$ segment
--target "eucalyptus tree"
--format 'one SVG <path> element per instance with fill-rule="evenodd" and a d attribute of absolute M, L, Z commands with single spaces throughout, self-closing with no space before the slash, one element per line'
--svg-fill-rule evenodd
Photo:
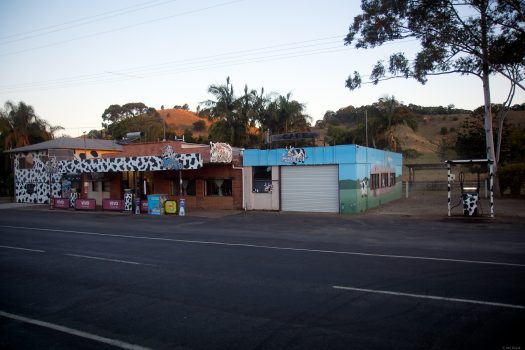
<path fill-rule="evenodd" d="M 158 127 L 163 128 L 163 122 L 155 108 L 146 106 L 143 102 L 133 102 L 122 105 L 114 104 L 105 109 L 102 115 L 102 125 L 114 139 L 118 139 L 122 137 L 128 132 L 142 131 L 145 132 L 147 128 L 152 141 L 158 138 L 157 131 Z M 151 131 L 152 128 L 156 130 L 153 134 Z"/>
<path fill-rule="evenodd" d="M 473 75 L 480 78 L 484 99 L 484 121 L 486 152 L 486 157 L 496 161 L 492 123 L 490 80 L 490 74 L 499 74 L 507 79 L 518 88 L 525 90 L 522 80 L 525 67 L 525 2 L 521 0 L 464 0 L 460 1 L 444 0 L 361 0 L 361 7 L 363 12 L 354 18 L 353 22 L 345 39 L 347 45 L 355 44 L 356 48 L 371 48 L 390 42 L 412 38 L 418 41 L 421 48 L 411 62 L 401 51 L 390 56 L 388 64 L 380 60 L 372 69 L 369 82 L 376 84 L 380 81 L 399 77 L 415 79 L 423 84 L 428 80 L 428 76 L 455 73 L 463 75 Z M 361 87 L 362 82 L 361 75 L 355 71 L 346 81 L 347 87 L 351 90 Z M 518 70 L 518 75 L 512 77 L 507 68 L 511 66 Z"/>

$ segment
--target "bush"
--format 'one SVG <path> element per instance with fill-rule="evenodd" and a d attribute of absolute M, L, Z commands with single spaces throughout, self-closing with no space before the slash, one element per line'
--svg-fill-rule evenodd
<path fill-rule="evenodd" d="M 403 157 L 407 159 L 414 159 L 422 155 L 421 153 L 414 149 L 406 149 L 402 151 Z"/>
<path fill-rule="evenodd" d="M 446 135 L 448 134 L 448 130 L 447 127 L 441 127 L 440 134 L 442 135 Z"/>
<path fill-rule="evenodd" d="M 498 176 L 500 184 L 500 188 L 502 193 L 509 187 L 511 195 L 517 196 L 521 194 L 521 189 L 525 183 L 525 164 L 521 163 L 516 163 L 514 164 L 510 164 L 503 166 L 498 169 Z"/>
<path fill-rule="evenodd" d="M 193 123 L 193 131 L 200 132 L 200 131 L 204 131 L 206 128 L 206 123 L 202 120 L 198 120 Z"/>

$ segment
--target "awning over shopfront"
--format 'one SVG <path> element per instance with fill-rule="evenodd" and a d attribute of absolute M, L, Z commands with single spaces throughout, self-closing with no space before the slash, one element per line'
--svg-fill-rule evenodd
<path fill-rule="evenodd" d="M 144 171 L 150 171 L 169 170 L 173 169 L 166 165 L 165 158 L 158 156 L 138 156 L 134 157 L 124 157 L 98 158 L 82 160 L 70 160 L 58 162 L 58 172 L 61 173 L 75 174 L 82 173 L 103 172 Z M 203 161 L 200 153 L 190 153 L 188 154 L 176 154 L 173 159 L 180 164 L 180 170 L 198 169 L 203 166 Z"/>

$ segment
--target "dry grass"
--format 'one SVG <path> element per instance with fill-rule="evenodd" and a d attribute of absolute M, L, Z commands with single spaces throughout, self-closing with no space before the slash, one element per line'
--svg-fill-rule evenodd
<path fill-rule="evenodd" d="M 195 113 L 191 111 L 180 109 L 165 109 L 163 110 L 158 110 L 158 112 L 165 121 L 169 129 L 170 130 L 176 132 L 177 134 L 181 134 L 188 129 L 192 131 L 195 138 L 200 136 L 207 137 L 209 128 L 212 124 L 207 118 L 201 118 Z M 204 131 L 193 131 L 193 123 L 200 120 L 205 122 L 206 127 Z"/>

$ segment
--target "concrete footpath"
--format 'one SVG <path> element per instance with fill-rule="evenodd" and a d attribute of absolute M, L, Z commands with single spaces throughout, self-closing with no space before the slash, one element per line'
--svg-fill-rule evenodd
<path fill-rule="evenodd" d="M 355 214 L 350 214 L 347 216 L 383 216 L 387 215 L 392 216 L 436 219 L 437 218 L 447 218 L 447 192 L 427 192 L 416 192 L 410 193 L 408 198 L 402 198 L 398 200 L 384 204 L 379 207 L 373 208 L 363 213 Z M 494 208 L 495 218 L 506 218 L 521 219 L 525 220 L 525 198 L 494 198 Z M 243 210 L 211 210 L 193 209 L 187 211 L 186 216 L 193 217 L 218 218 L 240 214 Z M 0 200 L 0 210 L 5 209 L 42 210 L 50 210 L 48 204 L 16 203 L 9 202 L 5 200 Z M 451 200 L 452 211 L 451 209 L 452 218 L 463 217 L 462 206 L 459 195 L 452 195 Z M 479 211 L 482 218 L 490 218 L 490 203 L 488 199 L 482 198 L 480 201 L 480 206 Z M 101 213 L 122 215 L 122 212 L 115 212 L 98 210 L 96 211 L 74 211 L 77 213 Z M 338 214 L 321 214 L 324 215 L 340 215 Z M 299 213 L 303 215 L 309 215 L 308 213 Z M 315 212 L 310 215 L 319 215 Z M 63 209 L 55 209 L 58 211 Z"/>

